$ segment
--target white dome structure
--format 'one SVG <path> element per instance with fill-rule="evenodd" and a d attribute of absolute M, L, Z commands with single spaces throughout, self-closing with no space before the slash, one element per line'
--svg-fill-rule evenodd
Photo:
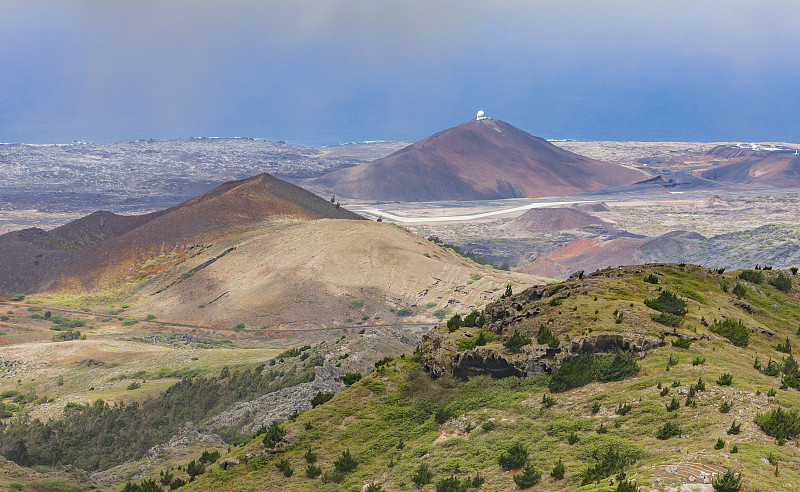
<path fill-rule="evenodd" d="M 476 120 L 482 120 L 488 118 L 485 116 L 485 112 L 483 110 L 479 110 L 477 113 Z"/>

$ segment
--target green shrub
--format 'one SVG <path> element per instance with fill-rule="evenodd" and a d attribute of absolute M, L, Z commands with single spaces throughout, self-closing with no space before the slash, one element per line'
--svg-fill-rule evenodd
<path fill-rule="evenodd" d="M 321 479 L 323 483 L 341 483 L 345 478 L 345 473 L 344 473 L 335 469 L 330 472 L 324 472 Z"/>
<path fill-rule="evenodd" d="M 364 491 L 365 492 L 385 492 L 385 489 L 381 486 L 373 483 L 368 485 Z"/>
<path fill-rule="evenodd" d="M 362 377 L 363 376 L 359 373 L 356 372 L 352 373 L 347 373 L 343 378 L 343 382 L 346 386 L 350 386 L 361 379 Z"/>
<path fill-rule="evenodd" d="M 305 453 L 304 452 L 304 457 L 305 461 L 309 464 L 314 464 L 317 460 L 317 455 L 312 451 L 311 446 L 308 446 Z"/>
<path fill-rule="evenodd" d="M 658 277 L 654 274 L 648 274 L 650 275 L 646 276 L 643 280 L 648 283 L 654 284 L 658 284 L 659 282 Z"/>
<path fill-rule="evenodd" d="M 680 327 L 683 323 L 683 317 L 679 316 L 668 313 L 659 313 L 657 314 L 653 313 L 650 315 L 652 320 L 661 324 L 672 327 Z"/>
<path fill-rule="evenodd" d="M 672 342 L 672 346 L 677 348 L 686 349 L 690 348 L 692 341 L 688 338 L 680 336 Z"/>
<path fill-rule="evenodd" d="M 541 472 L 534 469 L 532 465 L 529 464 L 524 466 L 522 474 L 513 475 L 513 479 L 515 483 L 518 487 L 522 489 L 526 489 L 531 487 L 540 481 L 541 477 Z"/>
<path fill-rule="evenodd" d="M 463 324 L 460 314 L 456 314 L 447 321 L 447 328 L 450 333 L 454 332 L 460 328 Z"/>
<path fill-rule="evenodd" d="M 800 434 L 800 414 L 795 411 L 787 411 L 780 408 L 778 408 L 766 413 L 757 413 L 753 421 L 768 435 L 777 439 L 792 439 Z"/>
<path fill-rule="evenodd" d="M 585 473 L 581 485 L 586 485 L 600 481 L 623 470 L 623 469 L 634 461 L 632 458 L 622 453 L 613 447 L 609 447 L 601 456 L 597 450 L 591 455 L 596 461 L 595 466 L 590 466 Z"/>
<path fill-rule="evenodd" d="M 712 486 L 716 492 L 739 492 L 742 486 L 740 473 L 738 474 L 729 469 L 725 474 L 719 475 L 712 480 Z"/>
<path fill-rule="evenodd" d="M 667 422 L 657 431 L 656 435 L 657 439 L 661 440 L 665 440 L 670 438 L 674 436 L 680 436 L 682 433 L 682 429 L 676 424 L 672 422 Z"/>
<path fill-rule="evenodd" d="M 717 384 L 721 386 L 730 386 L 732 383 L 733 376 L 729 373 L 724 373 L 717 379 Z"/>
<path fill-rule="evenodd" d="M 482 313 L 474 309 L 472 312 L 463 318 L 463 327 L 482 327 L 485 323 L 485 318 Z"/>
<path fill-rule="evenodd" d="M 577 433 L 578 432 L 572 431 L 574 432 L 571 432 L 567 439 L 567 441 L 569 445 L 573 445 L 579 441 L 579 437 Z"/>
<path fill-rule="evenodd" d="M 680 404 L 676 397 L 673 397 L 670 403 L 666 405 L 665 404 L 667 411 L 675 411 L 679 409 L 680 408 Z"/>
<path fill-rule="evenodd" d="M 591 382 L 595 379 L 594 368 L 594 355 L 584 353 L 570 359 L 561 366 L 552 376 L 549 383 L 549 388 L 551 392 L 556 393 L 583 386 Z"/>
<path fill-rule="evenodd" d="M 516 329 L 514 333 L 504 344 L 504 346 L 513 352 L 518 352 L 523 346 L 528 345 L 533 341 L 528 337 L 520 334 Z"/>
<path fill-rule="evenodd" d="M 639 489 L 635 481 L 630 481 L 626 479 L 622 478 L 618 482 L 615 492 L 637 492 Z"/>
<path fill-rule="evenodd" d="M 645 299 L 644 302 L 647 306 L 663 313 L 667 313 L 679 316 L 683 316 L 687 313 L 686 306 L 686 302 L 670 291 L 665 290 L 660 293 L 659 298 L 653 299 Z"/>
<path fill-rule="evenodd" d="M 189 482 L 193 481 L 195 477 L 204 473 L 205 473 L 205 465 L 192 459 L 186 466 L 186 470 L 190 478 Z"/>
<path fill-rule="evenodd" d="M 126 389 L 130 391 L 133 390 L 135 390 L 141 388 L 141 384 L 138 382 L 133 382 L 129 384 Z"/>
<path fill-rule="evenodd" d="M 312 408 L 316 408 L 318 406 L 323 404 L 333 398 L 334 394 L 332 393 L 324 393 L 320 391 L 312 398 L 311 402 Z"/>
<path fill-rule="evenodd" d="M 478 488 L 482 487 L 485 482 L 485 478 L 481 476 L 479 471 L 476 471 L 476 475 L 471 479 L 470 484 L 472 488 Z"/>
<path fill-rule="evenodd" d="M 756 284 L 760 284 L 763 282 L 764 278 L 763 272 L 758 270 L 744 270 L 739 274 L 739 278 L 750 282 Z"/>
<path fill-rule="evenodd" d="M 601 409 L 601 405 L 599 401 L 595 401 L 592 406 L 591 409 L 591 414 L 593 415 L 597 414 L 600 410 Z"/>
<path fill-rule="evenodd" d="M 640 368 L 633 353 L 628 351 L 617 350 L 613 357 L 608 356 L 596 357 L 596 369 L 597 379 L 602 382 L 620 381 L 638 373 Z"/>
<path fill-rule="evenodd" d="M 131 326 L 140 322 L 137 318 L 127 318 L 122 320 L 120 323 L 123 326 Z"/>
<path fill-rule="evenodd" d="M 180 478 L 175 478 L 169 485 L 170 490 L 176 490 L 181 487 L 185 486 L 187 482 L 184 480 Z"/>
<path fill-rule="evenodd" d="M 736 435 L 740 433 L 741 427 L 741 423 L 737 423 L 735 419 L 727 431 L 727 434 L 732 435 Z"/>
<path fill-rule="evenodd" d="M 527 448 L 519 442 L 513 445 L 506 453 L 501 454 L 498 460 L 499 465 L 504 469 L 509 470 L 518 468 L 522 466 L 527 462 L 529 454 Z"/>
<path fill-rule="evenodd" d="M 750 332 L 746 326 L 739 320 L 734 320 L 729 318 L 722 321 L 714 321 L 708 329 L 713 332 L 718 334 L 728 339 L 735 345 L 741 347 L 746 347 L 749 343 Z"/>
<path fill-rule="evenodd" d="M 762 374 L 772 377 L 776 377 L 780 375 L 780 367 L 776 361 L 771 358 L 766 368 L 763 369 Z"/>
<path fill-rule="evenodd" d="M 433 474 L 426 463 L 421 463 L 415 472 L 412 476 L 412 482 L 414 482 L 418 488 L 420 488 L 425 485 L 432 483 L 433 479 Z"/>
<path fill-rule="evenodd" d="M 443 479 L 436 483 L 436 487 L 435 488 L 436 492 L 466 492 L 467 486 L 463 484 L 452 474 L 451 477 Z"/>
<path fill-rule="evenodd" d="M 542 407 L 546 409 L 546 408 L 550 408 L 556 404 L 557 403 L 556 399 L 551 396 L 546 395 L 548 394 L 543 394 L 542 397 Z"/>
<path fill-rule="evenodd" d="M 768 283 L 777 289 L 783 292 L 789 292 L 792 288 L 792 279 L 781 271 L 776 278 L 771 279 Z"/>
<path fill-rule="evenodd" d="M 747 288 L 742 284 L 737 282 L 733 290 L 733 294 L 738 298 L 741 299 L 745 297 L 746 297 L 747 292 Z"/>
<path fill-rule="evenodd" d="M 692 363 L 694 367 L 695 366 L 702 365 L 705 363 L 706 359 L 704 357 L 696 356 Z"/>
<path fill-rule="evenodd" d="M 791 342 L 790 341 L 788 337 L 787 336 L 785 343 L 785 344 L 778 343 L 777 348 L 776 346 L 776 351 L 788 354 L 792 354 Z"/>
<path fill-rule="evenodd" d="M 322 473 L 321 469 L 313 464 L 308 464 L 305 471 L 307 477 L 313 479 L 319 477 Z"/>
<path fill-rule="evenodd" d="M 412 309 L 408 307 L 404 307 L 404 308 L 399 309 L 395 312 L 396 316 L 403 317 L 411 316 L 413 314 L 413 310 Z"/>
<path fill-rule="evenodd" d="M 269 426 L 269 427 L 265 429 L 264 436 L 262 440 L 263 445 L 268 448 L 272 448 L 284 439 L 286 432 L 278 421 L 273 421 Z"/>
<path fill-rule="evenodd" d="M 565 465 L 560 457 L 558 461 L 554 466 L 550 474 L 553 479 L 559 480 L 563 479 L 565 475 Z"/>
<path fill-rule="evenodd" d="M 208 463 L 210 464 L 215 462 L 221 457 L 220 451 L 216 450 L 210 451 L 204 450 L 199 460 L 202 463 Z"/>
<path fill-rule="evenodd" d="M 725 442 L 722 438 L 718 438 L 718 440 L 715 445 L 714 448 L 715 450 L 719 450 L 724 448 L 725 446 Z"/>
<path fill-rule="evenodd" d="M 358 463 L 352 456 L 347 448 L 334 462 L 334 466 L 337 471 L 344 473 L 348 473 L 356 469 Z"/>
<path fill-rule="evenodd" d="M 623 404 L 621 402 L 616 410 L 616 413 L 622 416 L 624 416 L 628 413 L 629 413 L 632 408 L 632 405 L 628 403 Z"/>
<path fill-rule="evenodd" d="M 23 294 L 15 294 L 10 297 L 10 301 L 17 302 L 22 301 L 24 300 L 26 296 Z"/>

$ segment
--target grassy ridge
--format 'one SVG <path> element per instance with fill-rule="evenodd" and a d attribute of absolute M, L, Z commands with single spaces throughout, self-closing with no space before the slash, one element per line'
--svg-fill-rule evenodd
<path fill-rule="evenodd" d="M 746 308 L 732 304 L 733 296 L 721 287 L 736 277 L 697 267 L 668 265 L 615 270 L 588 280 L 558 304 L 549 305 L 536 319 L 536 326 L 547 319 L 555 334 L 568 337 L 607 331 L 633 331 L 651 334 L 674 330 L 652 320 L 643 299 L 657 297 L 660 288 L 675 292 L 686 301 L 688 313 L 678 332 L 696 339 L 686 349 L 670 345 L 653 351 L 639 362 L 641 368 L 633 378 L 611 382 L 597 382 L 550 396 L 548 377 L 494 380 L 482 376 L 463 382 L 446 377 L 431 380 L 413 356 L 397 359 L 323 405 L 285 424 L 289 444 L 273 456 L 258 439 L 230 453 L 243 463 L 227 471 L 211 465 L 208 472 L 186 486 L 186 490 L 257 490 L 261 488 L 295 490 L 360 490 L 364 484 L 378 483 L 386 490 L 408 490 L 414 487 L 412 479 L 421 464 L 428 465 L 434 480 L 423 490 L 435 490 L 435 483 L 453 475 L 462 481 L 478 472 L 487 479 L 480 490 L 513 490 L 512 476 L 522 470 L 504 471 L 498 459 L 518 442 L 528 450 L 530 464 L 543 475 L 538 487 L 545 490 L 615 490 L 588 470 L 602 463 L 610 449 L 620 453 L 628 477 L 641 484 L 672 483 L 664 474 L 662 465 L 684 461 L 742 471 L 746 490 L 781 490 L 785 483 L 800 483 L 796 441 L 781 445 L 754 424 L 756 415 L 777 408 L 800 411 L 800 391 L 781 387 L 781 376 L 769 376 L 752 367 L 756 358 L 782 360 L 787 355 L 775 350 L 787 337 L 799 347 L 800 304 L 795 290 L 784 293 L 767 284 L 747 285 Z M 307 477 L 304 455 L 309 446 L 318 457 L 317 465 L 332 478 L 334 461 L 347 449 L 360 464 L 337 484 Z M 747 346 L 737 346 L 708 329 L 713 319 L 740 319 L 752 332 Z M 665 422 L 680 430 L 680 437 L 656 438 Z M 295 473 L 288 478 L 275 467 L 277 460 L 286 460 Z M 565 477 L 558 481 L 549 475 L 560 459 L 565 467 Z M 642 280 L 649 272 L 660 276 L 658 286 Z M 730 386 L 716 383 L 725 373 L 733 376 Z M 626 310 L 622 323 L 611 311 Z M 734 423 L 741 426 L 738 434 L 727 433 Z M 678 403 L 677 409 L 668 409 L 673 397 Z M 722 449 L 714 449 L 720 438 L 724 441 Z M 623 413 L 618 409 L 629 404 L 631 408 Z M 770 460 L 778 462 L 778 474 Z M 697 389 L 701 379 L 706 389 Z"/>

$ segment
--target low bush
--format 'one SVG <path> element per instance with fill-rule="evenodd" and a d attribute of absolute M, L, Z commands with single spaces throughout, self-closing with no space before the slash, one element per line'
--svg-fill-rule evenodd
<path fill-rule="evenodd" d="M 551 392 L 561 392 L 582 386 L 596 380 L 603 382 L 619 381 L 638 373 L 639 366 L 633 353 L 621 350 L 612 355 L 581 354 L 567 361 L 552 375 L 549 386 Z"/>
<path fill-rule="evenodd" d="M 609 447 L 601 454 L 596 450 L 592 456 L 596 461 L 595 465 L 588 468 L 580 485 L 587 485 L 604 479 L 620 472 L 627 466 L 633 463 L 634 459 L 622 453 L 615 448 Z"/>
<path fill-rule="evenodd" d="M 686 349 L 690 348 L 692 342 L 689 338 L 683 337 L 682 336 L 672 341 L 672 346 L 677 348 Z"/>
<path fill-rule="evenodd" d="M 683 433 L 681 427 L 676 424 L 672 422 L 667 422 L 657 431 L 656 435 L 657 439 L 661 440 L 665 440 L 675 436 L 679 436 Z"/>
<path fill-rule="evenodd" d="M 712 486 L 716 492 L 739 492 L 742 486 L 740 474 L 735 473 L 729 469 L 725 474 L 719 475 L 712 480 Z"/>
<path fill-rule="evenodd" d="M 541 472 L 534 469 L 532 465 L 528 464 L 523 468 L 523 472 L 521 474 L 513 475 L 513 480 L 518 487 L 522 489 L 526 489 L 531 487 L 540 481 L 541 477 Z"/>
<path fill-rule="evenodd" d="M 348 473 L 355 470 L 358 464 L 356 460 L 352 456 L 347 448 L 334 462 L 334 466 L 337 471 L 344 473 Z"/>
<path fill-rule="evenodd" d="M 739 278 L 750 282 L 756 284 L 760 284 L 763 282 L 764 278 L 763 272 L 758 270 L 744 270 L 739 274 Z"/>
<path fill-rule="evenodd" d="M 728 339 L 735 345 L 741 347 L 745 347 L 749 344 L 750 330 L 739 320 L 734 320 L 729 318 L 722 321 L 714 321 L 708 329 L 713 332 L 718 334 Z"/>
<path fill-rule="evenodd" d="M 412 482 L 414 482 L 418 488 L 420 488 L 425 485 L 432 483 L 433 479 L 433 472 L 429 468 L 427 464 L 421 463 L 415 472 L 412 476 Z"/>
<path fill-rule="evenodd" d="M 757 413 L 753 421 L 768 435 L 777 439 L 791 439 L 800 435 L 800 414 L 795 411 L 789 411 L 778 408 L 766 413 Z"/>
<path fill-rule="evenodd" d="M 658 311 L 678 316 L 683 316 L 687 313 L 686 302 L 670 291 L 665 290 L 660 293 L 659 298 L 653 299 L 645 299 L 644 302 L 647 306 Z"/>
<path fill-rule="evenodd" d="M 504 344 L 504 346 L 513 352 L 518 352 L 523 346 L 528 345 L 533 341 L 528 337 L 520 334 L 516 329 L 514 333 Z"/>
<path fill-rule="evenodd" d="M 771 279 L 768 283 L 777 289 L 783 292 L 789 292 L 792 288 L 792 279 L 781 271 L 776 278 Z"/>
<path fill-rule="evenodd" d="M 724 373 L 717 379 L 717 384 L 721 386 L 730 386 L 732 383 L 733 376 L 729 373 Z"/>
<path fill-rule="evenodd" d="M 324 393 L 320 391 L 312 398 L 311 402 L 312 408 L 316 408 L 318 406 L 323 404 L 333 398 L 334 394 L 332 393 Z"/>
<path fill-rule="evenodd" d="M 505 453 L 501 454 L 498 460 L 499 465 L 504 469 L 509 470 L 518 468 L 522 466 L 527 462 L 529 454 L 527 448 L 520 443 L 516 443 Z"/>

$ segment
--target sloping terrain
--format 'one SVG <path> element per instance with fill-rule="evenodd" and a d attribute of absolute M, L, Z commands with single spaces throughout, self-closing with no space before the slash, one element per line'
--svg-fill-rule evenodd
<path fill-rule="evenodd" d="M 472 200 L 567 195 L 626 185 L 647 178 L 645 173 L 634 169 L 587 158 L 562 149 L 499 120 L 485 119 L 470 121 L 428 137 L 390 155 L 365 165 L 335 171 L 309 181 L 312 186 L 324 188 L 339 196 L 357 199 L 411 201 Z"/>
<path fill-rule="evenodd" d="M 431 320 L 436 309 L 464 309 L 484 303 L 508 282 L 538 283 L 537 277 L 492 269 L 478 265 L 444 248 L 391 224 L 370 221 L 321 220 L 273 222 L 261 229 L 222 241 L 175 268 L 147 283 L 135 298 L 129 300 L 133 314 L 155 313 L 163 319 L 230 328 L 242 322 L 249 328 L 269 327 L 295 327 L 351 325 L 355 322 L 373 324 L 394 320 L 419 321 Z"/>
<path fill-rule="evenodd" d="M 302 220 L 326 218 L 357 219 L 361 217 L 343 209 L 303 189 L 265 174 L 244 180 L 228 182 L 204 194 L 169 209 L 140 216 L 120 216 L 106 212 L 98 212 L 48 232 L 37 229 L 27 229 L 8 233 L 0 237 L 0 292 L 12 293 L 71 289 L 81 291 L 109 286 L 139 274 L 138 268 L 150 261 L 150 274 L 158 273 L 192 255 L 190 245 L 199 245 L 236 233 L 252 229 L 268 218 L 287 217 Z M 157 258 L 161 258 L 160 265 L 152 262 Z"/>
<path fill-rule="evenodd" d="M 641 237 L 615 237 L 611 236 L 573 239 L 566 244 L 551 251 L 537 252 L 520 255 L 515 261 L 521 271 L 535 275 L 564 278 L 574 271 L 583 270 L 588 273 L 602 268 L 656 262 L 686 262 L 710 267 L 743 268 L 757 264 L 770 265 L 779 268 L 786 268 L 800 263 L 800 252 L 796 243 L 798 231 L 797 227 L 782 225 L 767 225 L 738 232 L 722 234 L 707 238 L 695 232 L 685 231 L 673 231 L 654 238 Z"/>
<path fill-rule="evenodd" d="M 617 227 L 613 224 L 575 208 L 537 208 L 529 210 L 509 223 L 503 225 L 499 228 L 505 233 L 527 237 L 536 234 L 545 234 L 568 230 L 574 230 L 586 232 L 592 234 L 605 234 L 617 232 Z"/>
<path fill-rule="evenodd" d="M 772 153 L 761 158 L 744 160 L 706 169 L 700 173 L 701 177 L 721 182 L 736 184 L 766 185 L 778 188 L 797 188 L 800 184 L 800 158 L 792 153 Z"/>
<path fill-rule="evenodd" d="M 246 490 L 253 488 L 325 491 L 363 489 L 392 491 L 445 489 L 447 479 L 486 491 L 514 490 L 526 475 L 538 490 L 614 491 L 621 476 L 636 483 L 630 490 L 664 491 L 702 485 L 706 491 L 729 470 L 740 475 L 744 490 L 791 490 L 800 479 L 796 438 L 800 431 L 800 373 L 793 358 L 775 346 L 799 343 L 796 328 L 800 312 L 795 286 L 788 293 L 765 283 L 787 273 L 765 272 L 764 283 L 756 284 L 694 266 L 653 265 L 609 270 L 593 276 L 543 288 L 532 288 L 486 307 L 484 327 L 439 328 L 426 335 L 420 353 L 381 362 L 373 372 L 330 400 L 236 449 L 185 486 L 183 490 Z M 674 327 L 654 321 L 670 307 L 653 301 L 666 292 L 677 293 L 674 308 L 683 309 Z M 745 287 L 742 301 L 723 288 L 738 283 Z M 782 415 L 787 416 L 782 431 L 770 424 Z M 517 376 L 501 370 L 517 367 Z M 547 328 L 546 341 L 536 340 Z"/>

